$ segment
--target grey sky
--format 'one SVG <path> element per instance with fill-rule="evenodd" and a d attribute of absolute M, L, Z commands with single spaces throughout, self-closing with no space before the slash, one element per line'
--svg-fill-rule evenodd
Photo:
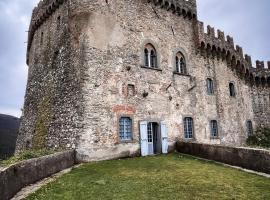
<path fill-rule="evenodd" d="M 25 56 L 28 24 L 30 19 L 32 8 L 37 4 L 38 0 L 0 0 L 0 71 L 0 113 L 20 116 L 23 103 L 27 77 L 27 67 L 25 63 Z M 218 0 L 197 0 L 198 6 L 199 20 L 205 23 L 220 29 L 234 37 L 235 43 L 243 47 L 245 53 L 252 55 L 253 61 L 257 59 L 262 60 L 270 60 L 270 42 L 268 41 L 270 34 L 270 28 L 269 24 L 270 20 L 270 1 L 268 0 Z"/>

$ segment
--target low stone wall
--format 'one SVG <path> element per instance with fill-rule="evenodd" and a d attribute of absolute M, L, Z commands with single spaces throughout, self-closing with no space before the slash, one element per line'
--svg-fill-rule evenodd
<path fill-rule="evenodd" d="M 0 200 L 7 200 L 11 198 L 24 187 L 28 185 L 32 184 L 42 179 L 50 176 L 60 171 L 73 166 L 75 163 L 75 151 L 71 150 L 50 155 L 21 162 L 13 165 L 5 169 L 0 170 Z"/>
<path fill-rule="evenodd" d="M 265 173 L 270 174 L 270 151 L 247 148 L 239 148 L 231 147 L 216 145 L 209 145 L 205 144 L 193 143 L 177 142 L 176 147 L 177 151 L 181 153 L 188 154 L 196 156 L 203 158 L 220 162 L 227 164 L 244 168 L 256 171 Z"/>

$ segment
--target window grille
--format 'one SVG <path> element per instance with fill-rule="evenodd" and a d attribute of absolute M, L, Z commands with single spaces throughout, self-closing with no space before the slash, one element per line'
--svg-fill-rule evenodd
<path fill-rule="evenodd" d="M 207 81 L 207 93 L 211 95 L 212 94 L 214 94 L 214 84 L 212 79 L 208 78 Z"/>
<path fill-rule="evenodd" d="M 193 137 L 193 119 L 189 117 L 188 117 L 184 119 L 184 134 L 186 139 L 193 139 L 194 135 Z"/>
<path fill-rule="evenodd" d="M 153 142 L 153 127 L 152 123 L 149 123 L 147 127 L 148 142 L 151 143 Z"/>
<path fill-rule="evenodd" d="M 218 124 L 216 120 L 212 120 L 210 123 L 211 129 L 211 137 L 218 137 Z"/>
<path fill-rule="evenodd" d="M 123 117 L 121 118 L 120 119 L 119 124 L 120 128 L 119 126 L 119 132 L 121 141 L 133 140 L 132 139 L 132 120 L 128 117 Z"/>

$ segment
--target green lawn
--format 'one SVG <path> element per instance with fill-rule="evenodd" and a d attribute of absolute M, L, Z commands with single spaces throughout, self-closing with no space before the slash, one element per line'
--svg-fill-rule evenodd
<path fill-rule="evenodd" d="M 262 177 L 213 163 L 195 159 L 191 157 L 178 154 L 170 154 L 166 156 L 159 156 L 108 161 L 86 164 L 74 169 L 70 173 L 63 176 L 56 181 L 42 188 L 34 194 L 26 199 L 51 200 L 63 200 L 67 199 L 74 200 L 94 199 L 101 200 L 162 200 L 175 200 L 184 199 L 188 200 L 199 199 L 216 200 L 225 199 L 262 200 L 270 200 L 270 179 Z"/>

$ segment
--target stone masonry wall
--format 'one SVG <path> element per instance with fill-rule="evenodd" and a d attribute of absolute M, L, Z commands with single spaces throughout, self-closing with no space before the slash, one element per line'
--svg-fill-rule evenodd
<path fill-rule="evenodd" d="M 192 117 L 194 121 L 195 140 L 202 143 L 232 145 L 243 145 L 247 137 L 246 120 L 252 120 L 255 126 L 269 123 L 269 112 L 266 106 L 263 110 L 259 107 L 260 103 L 256 99 L 259 94 L 265 97 L 269 94 L 269 70 L 261 69 L 262 63 L 257 62 L 257 69 L 252 68 L 250 56 L 243 57 L 242 49 L 238 46 L 234 48 L 233 38 L 228 37 L 226 42 L 221 31 L 216 39 L 214 29 L 208 26 L 208 33 L 204 33 L 202 23 L 197 20 L 196 0 L 189 1 L 179 0 L 175 1 L 119 0 L 72 0 L 64 0 L 57 6 L 53 3 L 60 0 L 46 0 L 35 9 L 30 27 L 31 31 L 27 59 L 29 66 L 29 74 L 22 125 L 17 145 L 17 150 L 28 148 L 77 148 L 79 161 L 85 161 L 138 155 L 140 148 L 139 122 L 144 120 L 156 122 L 164 121 L 168 129 L 170 149 L 174 147 L 175 141 L 184 140 L 183 121 L 184 117 Z M 121 143 L 118 134 L 119 118 L 123 116 L 130 116 L 133 120 L 133 141 L 128 143 Z M 144 68 L 143 56 L 144 46 L 149 43 L 154 46 L 158 55 L 158 70 Z M 179 50 L 185 57 L 187 64 L 188 75 L 175 74 L 175 55 Z M 210 120 L 217 120 L 219 125 L 219 137 L 214 139 L 210 137 Z M 215 95 L 208 95 L 206 89 L 206 78 L 214 79 Z M 236 87 L 236 97 L 232 98 L 229 94 L 229 85 L 232 81 Z M 134 87 L 134 93 L 130 94 L 128 90 L 129 85 Z"/>
<path fill-rule="evenodd" d="M 177 142 L 176 146 L 176 150 L 181 153 L 189 154 L 195 156 L 207 159 L 216 161 L 227 164 L 261 172 L 265 173 L 270 174 L 270 151 L 257 149 L 232 147 L 217 145 L 202 144 L 198 143 L 186 142 Z"/>
<path fill-rule="evenodd" d="M 76 144 L 76 137 L 79 131 L 81 121 L 79 117 L 81 112 L 80 103 L 81 94 L 80 89 L 80 69 L 78 66 L 81 59 L 78 57 L 80 48 L 71 45 L 70 40 L 68 4 L 61 4 L 35 32 L 28 54 L 29 73 L 22 119 L 20 131 L 17 143 L 17 151 L 29 148 L 34 148 L 38 149 L 47 147 L 58 149 L 58 148 L 65 149 L 75 148 Z"/>
<path fill-rule="evenodd" d="M 253 113 L 249 86 L 221 60 L 205 58 L 197 52 L 195 41 L 194 21 L 175 14 L 159 7 L 155 7 L 145 1 L 115 1 L 111 2 L 97 1 L 91 4 L 87 0 L 78 2 L 74 1 L 74 10 L 71 6 L 74 17 L 74 23 L 82 30 L 79 41 L 85 45 L 84 82 L 83 86 L 84 120 L 84 129 L 77 146 L 79 155 L 85 160 L 110 158 L 135 154 L 139 151 L 139 122 L 143 120 L 160 122 L 165 121 L 168 127 L 170 146 L 173 146 L 176 139 L 183 139 L 183 117 L 190 116 L 194 118 L 196 140 L 201 142 L 215 144 L 227 144 L 239 145 L 244 143 L 246 138 L 245 122 L 249 119 L 253 120 Z M 120 143 L 118 132 L 118 121 L 121 116 L 130 116 L 133 120 L 133 143 Z M 142 59 L 144 47 L 148 43 L 153 43 L 158 53 L 160 70 L 154 70 L 142 68 L 143 64 Z M 189 76 L 182 76 L 174 73 L 174 56 L 179 49 L 186 57 Z M 217 139 L 210 139 L 210 120 L 218 120 L 221 136 Z M 208 77 L 214 78 L 216 87 L 216 94 L 211 96 L 206 94 L 206 81 Z M 234 82 L 237 89 L 237 98 L 230 98 L 228 87 L 230 82 Z M 135 86 L 135 96 L 127 96 L 127 86 L 130 84 Z M 148 93 L 148 97 L 143 97 L 144 92 Z"/>

